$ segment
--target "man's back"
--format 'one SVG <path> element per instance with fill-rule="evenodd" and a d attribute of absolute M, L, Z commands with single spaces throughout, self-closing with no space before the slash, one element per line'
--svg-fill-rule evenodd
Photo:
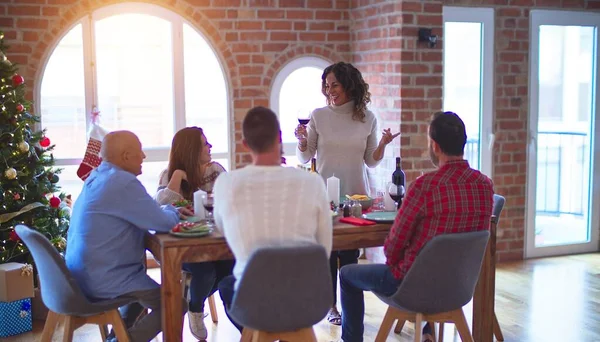
<path fill-rule="evenodd" d="M 456 233 L 489 229 L 490 220 L 493 204 L 493 185 L 489 178 L 477 171 L 470 168 L 466 160 L 448 162 L 438 170 L 419 177 L 411 186 L 385 243 L 385 254 L 387 258 L 387 264 L 391 266 L 394 276 L 399 279 L 403 278 L 423 246 L 436 235 L 451 233 Z"/>
<path fill-rule="evenodd" d="M 240 279 L 249 257 L 254 250 L 260 247 L 289 245 L 307 243 L 317 243 L 323 245 L 329 254 L 331 249 L 332 235 L 332 222 L 324 182 L 319 176 L 295 169 L 276 166 L 258 166 L 250 165 L 242 169 L 223 174 L 217 179 L 214 190 L 215 196 L 215 216 L 218 226 L 223 232 L 237 262 L 233 272 L 236 279 Z"/>
<path fill-rule="evenodd" d="M 135 176 L 109 163 L 104 162 L 86 179 L 82 192 L 74 206 L 68 237 L 66 260 L 67 266 L 87 296 L 94 298 L 113 298 L 129 292 L 151 289 L 157 287 L 156 283 L 146 275 L 143 263 L 145 257 L 144 236 L 146 230 L 166 231 L 178 223 L 178 214 L 172 207 L 163 211 L 150 197 Z"/>

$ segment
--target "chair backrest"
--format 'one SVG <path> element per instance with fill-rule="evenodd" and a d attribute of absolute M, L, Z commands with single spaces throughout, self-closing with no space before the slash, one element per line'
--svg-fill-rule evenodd
<path fill-rule="evenodd" d="M 401 283 L 396 293 L 391 298 L 392 302 L 405 309 L 426 314 L 445 312 L 460 308 L 470 301 L 477 283 L 489 236 L 489 230 L 463 233 L 444 234 L 436 236 L 425 245 Z"/>
<path fill-rule="evenodd" d="M 494 194 L 493 199 L 493 211 L 492 215 L 496 217 L 496 223 L 498 222 L 505 203 L 505 199 L 502 195 Z"/>
<path fill-rule="evenodd" d="M 41 294 L 44 303 L 50 310 L 59 314 L 70 315 L 85 312 L 90 303 L 72 277 L 62 257 L 46 237 L 40 233 L 24 225 L 17 225 L 15 229 L 18 235 L 28 248 L 35 262 L 40 281 Z"/>
<path fill-rule="evenodd" d="M 305 245 L 297 246 L 260 248 L 251 255 L 243 275 L 238 284 L 229 313 L 241 325 L 257 330 L 272 332 L 292 331 L 312 326 L 320 321 L 325 316 L 333 301 L 332 286 L 328 257 L 324 248 L 319 245 Z"/>

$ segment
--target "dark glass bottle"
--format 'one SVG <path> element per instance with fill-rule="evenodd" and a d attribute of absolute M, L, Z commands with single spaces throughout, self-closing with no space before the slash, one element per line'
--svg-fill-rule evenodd
<path fill-rule="evenodd" d="M 396 185 L 397 189 L 397 192 L 395 196 L 392 196 L 392 199 L 398 203 L 398 208 L 400 208 L 404 194 L 405 186 L 405 174 L 401 166 L 401 158 L 397 156 L 396 161 L 396 168 L 392 175 L 392 183 Z"/>

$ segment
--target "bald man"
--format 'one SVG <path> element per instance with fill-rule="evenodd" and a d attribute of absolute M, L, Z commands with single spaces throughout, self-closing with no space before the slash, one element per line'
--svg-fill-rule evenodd
<path fill-rule="evenodd" d="M 82 191 L 73 208 L 68 235 L 66 258 L 67 266 L 87 297 L 92 300 L 109 299 L 125 296 L 136 298 L 138 303 L 119 309 L 126 323 L 132 341 L 150 341 L 161 331 L 160 300 L 160 286 L 147 275 L 144 264 L 145 258 L 144 236 L 147 231 L 167 232 L 178 223 L 181 215 L 192 213 L 182 208 L 180 212 L 171 205 L 159 207 L 136 177 L 142 173 L 142 163 L 145 157 L 141 144 L 136 135 L 128 131 L 117 131 L 107 134 L 103 141 L 101 153 L 103 161 L 90 175 L 85 182 Z M 136 322 L 135 320 L 143 308 L 149 308 L 153 312 Z"/>

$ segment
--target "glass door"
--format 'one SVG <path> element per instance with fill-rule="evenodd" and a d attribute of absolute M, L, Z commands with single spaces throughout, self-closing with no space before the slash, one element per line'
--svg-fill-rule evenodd
<path fill-rule="evenodd" d="M 597 30 L 600 23 L 600 14 L 564 11 L 532 10 L 531 15 L 530 76 L 530 130 L 528 166 L 526 257 L 532 257 L 598 251 L 598 192 L 597 188 L 598 170 L 595 153 L 600 150 L 595 137 L 599 127 L 596 121 L 597 80 Z"/>
<path fill-rule="evenodd" d="M 444 30 L 444 62 L 443 105 L 445 111 L 452 111 L 458 114 L 465 123 L 468 139 L 465 148 L 465 157 L 471 166 L 491 177 L 491 154 L 494 138 L 492 130 L 493 74 L 494 16 L 494 10 L 487 8 L 445 7 L 443 8 Z"/>

